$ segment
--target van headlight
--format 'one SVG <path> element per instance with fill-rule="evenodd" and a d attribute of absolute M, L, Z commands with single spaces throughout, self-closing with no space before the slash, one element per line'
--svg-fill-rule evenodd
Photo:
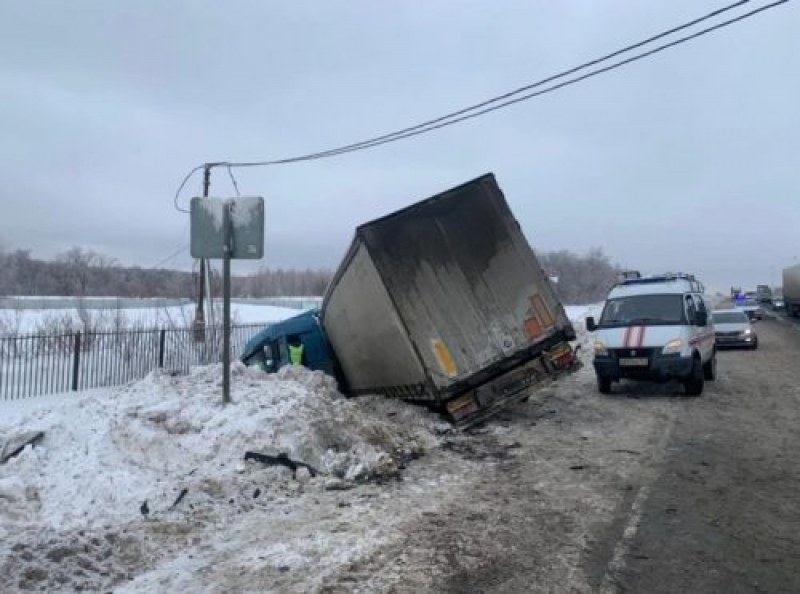
<path fill-rule="evenodd" d="M 747 336 L 748 336 L 752 334 L 752 329 L 750 328 L 746 328 L 746 329 L 742 331 L 742 335 Z"/>
<path fill-rule="evenodd" d="M 680 353 L 684 346 L 684 342 L 681 338 L 676 338 L 669 341 L 662 350 L 662 354 L 671 354 Z"/>
<path fill-rule="evenodd" d="M 599 341 L 595 341 L 593 346 L 594 350 L 594 354 L 597 356 L 608 356 L 608 351 L 606 346 L 603 342 Z"/>

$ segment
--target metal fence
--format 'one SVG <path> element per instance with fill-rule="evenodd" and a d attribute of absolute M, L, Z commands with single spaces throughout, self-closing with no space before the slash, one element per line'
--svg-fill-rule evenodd
<path fill-rule="evenodd" d="M 205 341 L 195 343 L 192 328 L 180 329 L 166 329 L 82 332 L 47 335 L 0 337 L 0 400 L 9 400 L 54 393 L 120 385 L 143 377 L 157 368 L 179 373 L 188 373 L 191 366 L 212 364 L 221 361 L 221 330 L 207 329 Z M 232 361 L 239 357 L 246 342 L 262 328 L 263 323 L 231 326 Z"/>

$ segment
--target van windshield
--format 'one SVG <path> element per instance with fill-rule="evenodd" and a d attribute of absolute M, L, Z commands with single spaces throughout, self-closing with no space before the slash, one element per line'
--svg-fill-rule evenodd
<path fill-rule="evenodd" d="M 641 295 L 609 299 L 606 303 L 598 325 L 606 327 L 649 324 L 654 325 L 674 325 L 687 324 L 682 295 L 676 294 L 653 294 L 651 295 Z"/>

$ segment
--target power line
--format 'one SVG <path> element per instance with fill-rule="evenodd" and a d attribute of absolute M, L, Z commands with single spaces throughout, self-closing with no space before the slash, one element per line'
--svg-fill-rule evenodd
<path fill-rule="evenodd" d="M 225 165 L 233 167 L 251 167 L 287 164 L 336 156 L 381 145 L 415 136 L 452 125 L 565 87 L 645 58 L 728 26 L 785 3 L 790 0 L 779 0 L 663 45 L 621 61 L 541 90 L 494 105 L 492 104 L 523 91 L 538 87 L 629 51 L 647 44 L 652 41 L 686 28 L 742 5 L 750 0 L 743 0 L 735 3 L 657 35 L 597 59 L 541 80 L 521 88 L 424 123 L 356 143 L 314 153 L 275 160 L 251 162 L 226 162 Z M 492 105 L 478 111 L 473 111 L 478 107 Z M 466 114 L 454 118 L 455 114 Z"/>
<path fill-rule="evenodd" d="M 183 245 L 174 252 L 157 263 L 148 268 L 157 268 L 170 261 L 185 251 L 189 248 L 189 244 Z"/>
<path fill-rule="evenodd" d="M 237 197 L 241 196 L 237 182 L 235 178 L 230 164 L 229 166 L 228 164 L 227 169 L 228 173 L 233 186 Z"/>
<path fill-rule="evenodd" d="M 197 166 L 187 173 L 176 191 L 173 201 L 174 206 L 177 211 L 188 214 L 190 211 L 182 208 L 178 205 L 178 201 L 180 194 L 185 186 L 193 175 L 205 167 L 204 165 Z"/>
<path fill-rule="evenodd" d="M 230 173 L 231 168 L 280 165 L 332 157 L 370 148 L 416 136 L 459 123 L 560 89 L 619 68 L 729 26 L 786 3 L 790 0 L 778 0 L 727 20 L 612 64 L 531 93 L 516 97 L 521 93 L 576 73 L 693 26 L 748 3 L 751 0 L 741 0 L 606 55 L 503 94 L 419 124 L 362 141 L 326 150 L 282 159 L 250 162 L 218 162 L 197 166 L 187 174 L 179 187 L 174 199 L 175 207 L 183 212 L 188 212 L 177 205 L 179 193 L 194 173 L 207 167 L 226 166 Z"/>
<path fill-rule="evenodd" d="M 737 17 L 710 27 L 613 64 L 535 92 L 524 95 L 484 109 L 430 126 L 374 142 L 367 142 L 353 148 L 345 149 L 335 149 L 305 158 L 298 158 L 280 161 L 255 163 L 228 163 L 230 167 L 264 166 L 318 159 L 336 156 L 370 148 L 416 136 L 472 119 L 527 100 L 549 93 L 622 67 L 687 42 L 755 15 L 764 11 L 789 2 L 789 0 L 778 0 L 770 4 Z"/>
<path fill-rule="evenodd" d="M 401 136 L 405 138 L 407 133 L 434 125 L 514 96 L 526 91 L 546 84 L 588 68 L 639 48 L 732 10 L 750 2 L 752 0 L 740 0 L 734 3 L 713 11 L 707 14 L 600 57 L 497 96 L 409 127 L 362 141 L 326 150 L 290 158 L 259 162 L 231 163 L 230 166 L 244 167 L 264 165 L 283 164 L 332 156 L 368 145 L 372 145 L 396 136 Z"/>

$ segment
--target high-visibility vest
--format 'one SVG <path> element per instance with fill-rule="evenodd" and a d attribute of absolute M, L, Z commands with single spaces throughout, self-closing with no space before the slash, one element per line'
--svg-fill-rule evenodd
<path fill-rule="evenodd" d="M 302 365 L 302 360 L 304 348 L 304 344 L 294 345 L 288 345 L 289 350 L 290 362 L 294 365 Z"/>

